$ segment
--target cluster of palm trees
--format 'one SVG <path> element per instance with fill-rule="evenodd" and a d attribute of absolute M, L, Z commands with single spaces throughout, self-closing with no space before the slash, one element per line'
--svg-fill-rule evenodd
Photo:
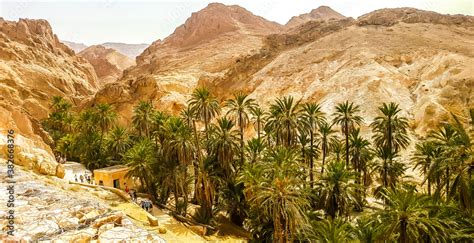
<path fill-rule="evenodd" d="M 426 138 L 419 138 L 413 156 L 402 156 L 411 142 L 408 122 L 395 102 L 383 104 L 379 107 L 380 114 L 366 127 L 359 106 L 348 101 L 336 105 L 334 114 L 330 116 L 324 113 L 319 104 L 312 102 L 302 103 L 290 97 L 279 98 L 266 109 L 259 106 L 256 101 L 243 93 L 236 93 L 231 99 L 221 102 L 205 88 L 197 88 L 188 103 L 178 116 L 172 115 L 156 110 L 151 102 L 141 101 L 134 107 L 130 128 L 116 125 L 117 116 L 110 105 L 103 104 L 75 113 L 68 102 L 58 96 L 53 99 L 52 112 L 42 124 L 55 140 L 55 150 L 72 159 L 77 159 L 91 169 L 117 164 L 126 164 L 130 169 L 128 175 L 139 179 L 144 190 L 158 203 L 173 205 L 174 213 L 187 217 L 190 203 L 197 204 L 199 208 L 190 217 L 201 223 L 215 224 L 216 214 L 225 214 L 234 223 L 242 226 L 250 232 L 253 240 L 281 242 L 304 241 L 340 242 L 357 240 L 362 242 L 387 241 L 413 242 L 448 241 L 469 241 L 474 236 L 472 211 L 474 190 L 471 174 L 474 167 L 472 146 L 474 110 L 470 110 L 470 121 L 464 122 L 453 115 L 453 122 L 443 124 Z M 416 184 L 404 174 L 408 168 L 422 171 L 423 182 Z M 371 137 L 365 137 L 360 127 L 370 129 Z"/>

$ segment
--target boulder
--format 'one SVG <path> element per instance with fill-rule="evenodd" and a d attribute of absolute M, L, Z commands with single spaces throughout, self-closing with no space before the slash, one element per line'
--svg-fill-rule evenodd
<path fill-rule="evenodd" d="M 85 223 L 85 224 L 89 223 L 95 219 L 100 215 L 98 211 L 96 210 L 92 210 L 94 211 L 91 211 L 84 215 L 79 221 L 81 223 Z"/>
<path fill-rule="evenodd" d="M 99 228 L 103 225 L 108 223 L 121 224 L 123 216 L 122 214 L 115 214 L 96 219 L 92 225 L 95 228 Z"/>
<path fill-rule="evenodd" d="M 148 214 L 147 216 L 150 226 L 159 226 L 159 223 L 157 218 L 153 216 Z"/>
<path fill-rule="evenodd" d="M 112 223 L 107 223 L 99 227 L 98 232 L 99 236 L 100 235 L 105 232 L 115 227 L 116 226 Z"/>
<path fill-rule="evenodd" d="M 56 234 L 58 232 L 59 228 L 58 224 L 51 220 L 41 220 L 43 221 L 38 221 L 32 224 L 27 226 L 24 230 L 25 231 L 30 235 L 33 240 L 36 240 L 42 237 L 49 236 Z"/>
<path fill-rule="evenodd" d="M 64 179 L 65 174 L 65 170 L 63 165 L 62 164 L 58 164 L 56 168 L 56 174 L 55 174 L 57 177 L 62 179 L 63 177 Z"/>

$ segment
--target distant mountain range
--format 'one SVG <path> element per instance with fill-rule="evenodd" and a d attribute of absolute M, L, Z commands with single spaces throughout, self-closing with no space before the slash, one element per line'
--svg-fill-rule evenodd
<path fill-rule="evenodd" d="M 111 48 L 128 57 L 133 59 L 140 54 L 150 45 L 148 44 L 130 44 L 124 43 L 110 42 L 106 42 L 98 45 L 103 46 L 107 48 Z M 76 54 L 82 51 L 88 47 L 90 47 L 82 43 L 77 43 L 69 41 L 61 41 L 70 48 L 74 50 Z"/>

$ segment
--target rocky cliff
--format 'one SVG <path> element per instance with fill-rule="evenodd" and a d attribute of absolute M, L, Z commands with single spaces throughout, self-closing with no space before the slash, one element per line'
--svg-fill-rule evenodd
<path fill-rule="evenodd" d="M 183 107 L 189 97 L 190 92 L 195 88 L 198 83 L 199 79 L 205 78 L 211 80 L 222 75 L 245 53 L 251 54 L 261 48 L 264 44 L 265 35 L 278 32 L 284 28 L 280 25 L 263 19 L 238 6 L 228 6 L 221 4 L 214 3 L 195 13 L 182 25 L 177 28 L 174 33 L 162 41 L 158 40 L 153 43 L 136 59 L 137 65 L 125 71 L 123 77 L 116 83 L 112 85 L 107 85 L 99 91 L 95 98 L 94 102 L 105 102 L 114 104 L 122 116 L 123 122 L 130 118 L 133 105 L 140 100 L 155 100 L 157 105 L 166 109 L 176 111 Z"/>
<path fill-rule="evenodd" d="M 298 99 L 322 102 L 325 111 L 330 112 L 339 101 L 350 100 L 362 106 L 368 123 L 377 113 L 377 107 L 383 102 L 396 101 L 411 119 L 413 128 L 418 134 L 422 134 L 439 122 L 448 118 L 449 111 L 460 114 L 461 110 L 472 106 L 473 95 L 474 33 L 473 16 L 446 15 L 409 8 L 383 9 L 362 16 L 358 19 L 346 18 L 324 7 L 312 11 L 314 17 L 299 18 L 303 23 L 283 31 L 281 27 L 251 15 L 240 7 L 211 4 L 203 10 L 194 14 L 168 38 L 154 43 L 137 58 L 137 66 L 126 72 L 119 85 L 106 87 L 98 92 L 94 102 L 113 102 L 118 108 L 124 118 L 130 118 L 132 104 L 140 99 L 152 100 L 162 109 L 176 111 L 183 106 L 193 88 L 197 86 L 207 86 L 224 99 L 235 91 L 244 90 L 264 105 L 278 97 L 292 95 Z M 222 23 L 211 16 L 213 10 L 224 14 Z M 199 23 L 216 23 L 207 28 Z"/>
<path fill-rule="evenodd" d="M 116 81 L 122 74 L 123 70 L 135 64 L 135 61 L 128 57 L 111 48 L 107 48 L 101 45 L 95 45 L 87 48 L 77 54 L 79 56 L 85 59 L 93 66 L 101 85 L 102 85 Z"/>
<path fill-rule="evenodd" d="M 18 163 L 34 168 L 45 174 L 55 174 L 57 166 L 50 148 L 47 144 L 51 143 L 51 139 L 41 128 L 38 122 L 48 116 L 50 100 L 54 96 L 62 96 L 70 99 L 73 103 L 78 104 L 85 98 L 94 94 L 98 87 L 97 77 L 92 66 L 82 58 L 74 56 L 74 52 L 59 41 L 46 20 L 37 20 L 21 19 L 17 21 L 6 21 L 0 18 L 0 133 L 1 157 L 6 156 L 6 131 L 14 128 L 16 135 L 15 143 L 17 147 L 16 159 Z"/>

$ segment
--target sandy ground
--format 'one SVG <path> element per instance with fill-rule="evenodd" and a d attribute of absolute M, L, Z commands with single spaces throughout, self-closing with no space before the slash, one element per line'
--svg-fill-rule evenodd
<path fill-rule="evenodd" d="M 149 226 L 148 220 L 144 210 L 134 203 L 126 202 L 122 202 L 113 207 L 125 213 L 138 225 L 146 229 L 158 232 L 160 227 L 164 227 L 166 230 L 166 234 L 160 234 L 158 235 L 168 242 L 227 242 L 231 243 L 238 242 L 247 242 L 246 232 L 230 223 L 222 217 L 219 217 L 219 230 L 216 234 L 209 236 L 200 236 L 189 228 L 183 223 L 178 221 L 174 218 L 166 213 L 154 205 L 152 213 L 159 221 L 160 226 L 154 227 Z"/>

